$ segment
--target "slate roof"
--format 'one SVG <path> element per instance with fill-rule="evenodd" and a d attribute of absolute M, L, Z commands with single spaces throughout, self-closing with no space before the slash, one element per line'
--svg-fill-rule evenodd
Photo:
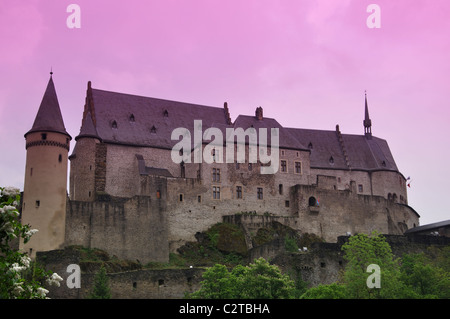
<path fill-rule="evenodd" d="M 262 117 L 262 109 L 256 111 L 255 116 L 239 115 L 232 124 L 229 118 L 228 107 L 216 107 L 180 102 L 93 89 L 89 83 L 83 122 L 78 138 L 85 136 L 97 137 L 103 142 L 137 146 L 144 146 L 171 149 L 180 139 L 171 140 L 172 131 L 176 128 L 187 128 L 191 134 L 191 142 L 194 138 L 194 120 L 202 120 L 202 132 L 211 127 L 221 129 L 225 145 L 227 128 L 241 128 L 245 130 L 250 127 L 258 128 L 268 128 L 268 145 L 271 145 L 270 136 L 270 128 L 278 128 L 280 147 L 283 148 L 310 151 L 311 168 L 354 170 L 388 170 L 399 171 L 386 141 L 376 137 L 361 135 L 341 134 L 338 129 L 334 131 L 294 128 L 285 128 L 273 118 Z M 208 143 L 211 141 L 202 141 Z"/>
<path fill-rule="evenodd" d="M 290 130 L 285 128 L 274 119 L 265 117 L 260 120 L 255 117 L 256 116 L 239 115 L 236 119 L 234 123 L 234 129 L 241 128 L 245 130 L 251 127 L 254 127 L 258 133 L 260 128 L 267 128 L 267 140 L 268 146 L 272 145 L 271 136 L 271 128 L 279 128 L 279 147 L 281 148 L 303 150 L 309 150 L 302 143 L 291 134 Z"/>
<path fill-rule="evenodd" d="M 363 135 L 342 134 L 343 146 L 347 153 L 349 166 L 348 166 L 336 131 L 290 128 L 288 128 L 291 134 L 297 138 L 300 143 L 307 146 L 310 150 L 310 164 L 312 168 L 335 169 L 345 169 L 376 170 L 398 170 L 388 145 L 385 140 L 375 137 L 368 139 Z"/>
<path fill-rule="evenodd" d="M 450 220 L 445 220 L 439 222 L 433 223 L 415 227 L 407 230 L 406 232 L 405 230 L 405 234 L 407 234 L 425 231 L 429 231 L 437 229 L 444 227 L 449 227 L 450 225 Z"/>
<path fill-rule="evenodd" d="M 36 132 L 40 132 L 45 131 L 56 132 L 64 134 L 71 138 L 67 131 L 66 131 L 58 100 L 54 84 L 52 77 L 50 77 L 48 84 L 40 105 L 39 109 L 32 127 L 25 135 L 25 138 L 29 133 Z"/>
<path fill-rule="evenodd" d="M 223 108 L 213 107 L 133 95 L 92 89 L 92 96 L 95 113 L 95 132 L 103 142 L 142 146 L 150 146 L 171 149 L 179 140 L 171 140 L 172 131 L 176 128 L 187 128 L 193 136 L 194 120 L 202 120 L 202 131 L 213 126 L 226 126 L 227 122 Z M 82 125 L 80 133 L 86 132 L 93 133 L 92 128 L 85 128 L 85 124 L 90 125 L 89 120 Z"/>

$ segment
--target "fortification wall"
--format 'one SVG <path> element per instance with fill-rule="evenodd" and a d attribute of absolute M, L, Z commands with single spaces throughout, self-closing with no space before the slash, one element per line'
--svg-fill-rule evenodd
<path fill-rule="evenodd" d="M 111 294 L 111 298 L 116 299 L 178 299 L 183 298 L 185 293 L 195 291 L 200 288 L 200 283 L 204 269 L 192 268 L 187 269 L 142 269 L 111 273 L 107 273 Z M 46 269 L 57 273 L 63 278 L 60 287 L 52 286 L 46 288 L 49 290 L 48 296 L 53 299 L 83 299 L 88 298 L 93 289 L 96 272 L 86 272 L 82 269 L 86 268 L 80 257 L 80 252 L 75 249 L 68 248 L 63 250 L 56 250 L 38 253 L 37 257 L 40 262 L 45 265 Z M 79 265 L 81 271 L 79 288 L 69 288 L 66 283 L 71 273 L 66 272 L 69 265 Z"/>
<path fill-rule="evenodd" d="M 69 201 L 66 218 L 66 232 L 65 245 L 81 245 L 85 247 L 102 249 L 122 259 L 138 260 L 144 264 L 151 261 L 168 262 L 169 255 L 167 219 L 160 201 L 144 196 L 135 196 L 131 198 L 119 200 L 110 198 L 104 201 L 89 202 Z"/>
<path fill-rule="evenodd" d="M 298 209 L 299 215 L 298 229 L 302 232 L 314 233 L 329 242 L 333 241 L 339 236 L 345 235 L 348 231 L 353 234 L 361 232 L 365 233 L 369 233 L 376 230 L 382 233 L 402 235 L 405 230 L 413 227 L 419 223 L 419 217 L 412 209 L 405 205 L 399 205 L 380 196 L 359 195 L 351 191 L 333 191 L 311 186 L 301 185 L 297 185 L 294 189 L 294 195 Z M 311 197 L 319 202 L 315 205 L 311 205 Z"/>

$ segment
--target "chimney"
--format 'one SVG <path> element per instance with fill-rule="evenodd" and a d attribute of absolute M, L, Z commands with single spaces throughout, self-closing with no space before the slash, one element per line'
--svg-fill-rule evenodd
<path fill-rule="evenodd" d="M 262 107 L 257 107 L 255 112 L 255 116 L 258 120 L 262 120 L 263 118 L 263 111 Z"/>

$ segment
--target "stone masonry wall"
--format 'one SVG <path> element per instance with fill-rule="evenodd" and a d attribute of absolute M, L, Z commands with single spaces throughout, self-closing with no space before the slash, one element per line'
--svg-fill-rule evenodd
<path fill-rule="evenodd" d="M 144 264 L 152 261 L 167 262 L 169 257 L 168 236 L 167 220 L 163 208 L 158 200 L 143 196 L 136 196 L 130 199 L 112 199 L 105 201 L 87 202 L 69 201 L 68 205 L 66 223 L 66 238 L 65 245 L 80 245 L 91 248 L 97 248 L 105 250 L 109 253 L 123 259 L 138 260 Z"/>

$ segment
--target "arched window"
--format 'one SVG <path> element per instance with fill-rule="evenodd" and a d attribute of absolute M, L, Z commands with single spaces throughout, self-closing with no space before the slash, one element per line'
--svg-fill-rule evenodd
<path fill-rule="evenodd" d="M 317 206 L 317 201 L 315 197 L 313 196 L 311 196 L 308 201 L 308 205 L 311 206 Z"/>

